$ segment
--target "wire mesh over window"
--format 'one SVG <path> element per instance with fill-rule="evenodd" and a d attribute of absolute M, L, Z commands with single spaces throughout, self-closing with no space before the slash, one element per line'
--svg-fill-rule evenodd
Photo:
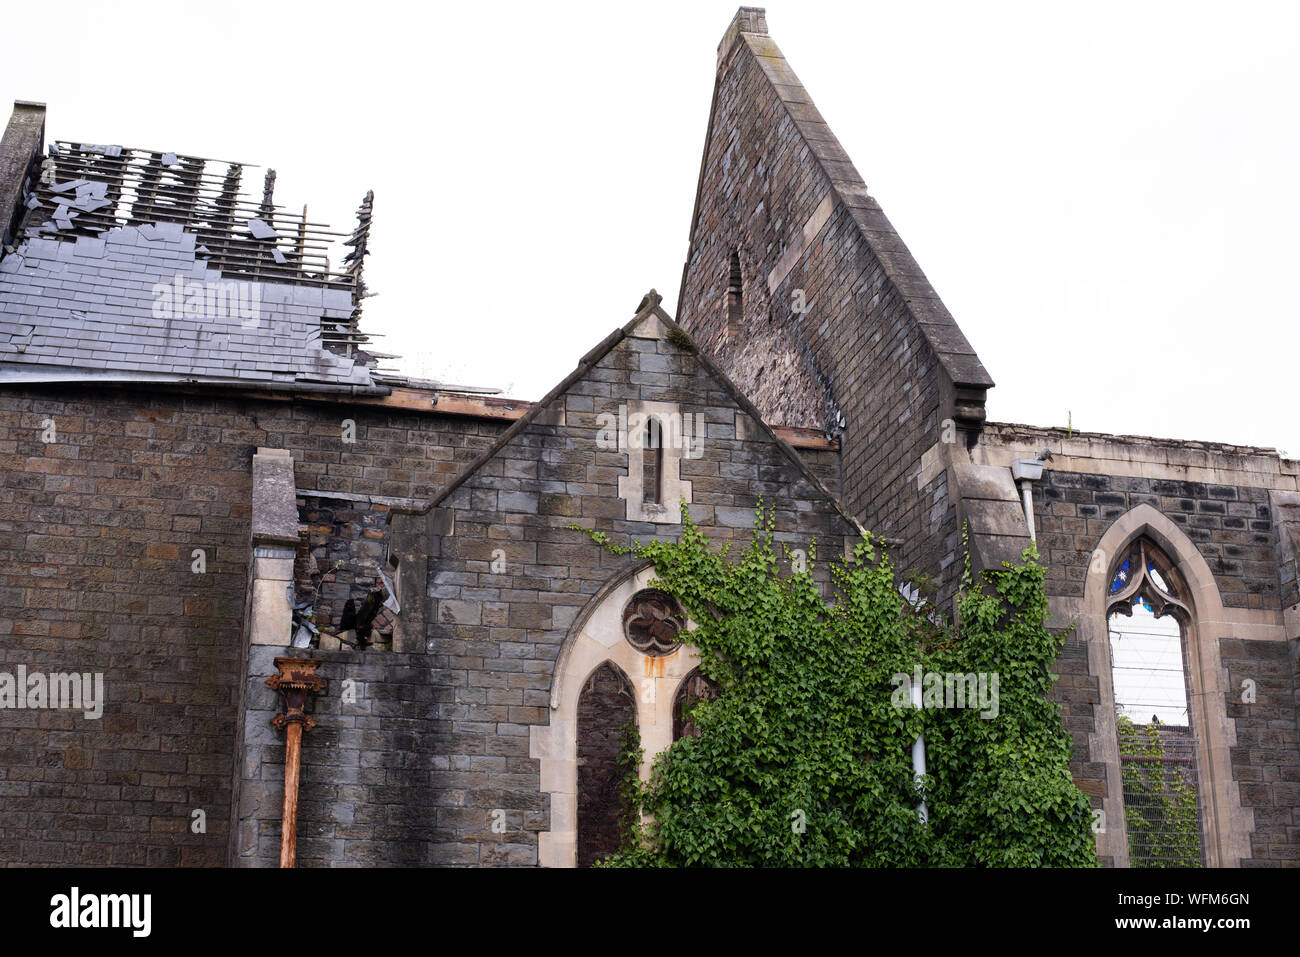
<path fill-rule="evenodd" d="M 1126 829 L 1131 867 L 1197 867 L 1203 864 L 1197 745 L 1188 704 L 1189 696 L 1183 632 L 1192 614 L 1182 595 L 1186 594 L 1176 570 L 1154 544 L 1139 538 L 1113 570 L 1108 603 L 1111 659 Z"/>
<path fill-rule="evenodd" d="M 1122 715 L 1118 723 L 1122 785 L 1131 867 L 1200 867 L 1203 862 L 1198 803 L 1196 743 L 1187 727 L 1162 725 L 1154 722 L 1140 726 Z"/>

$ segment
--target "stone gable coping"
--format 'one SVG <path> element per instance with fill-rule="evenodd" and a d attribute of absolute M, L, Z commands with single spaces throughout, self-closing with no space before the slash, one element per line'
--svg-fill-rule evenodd
<path fill-rule="evenodd" d="M 954 417 L 977 430 L 984 418 L 985 394 L 995 383 L 877 202 L 868 193 L 865 183 L 768 31 L 763 8 L 740 7 L 719 48 L 718 73 L 714 91 L 691 224 L 691 239 L 693 243 L 701 209 L 701 199 L 722 78 L 746 52 L 753 57 L 825 176 L 838 205 L 846 209 L 934 353 L 949 382 L 948 401 Z M 813 215 L 790 247 L 806 249 L 834 216 Z M 679 302 L 684 299 L 688 268 L 684 268 Z M 767 280 L 778 284 L 784 277 L 774 270 Z M 797 260 L 798 254 L 786 264 L 787 273 Z"/>
<path fill-rule="evenodd" d="M 988 423 L 972 453 L 972 458 L 984 464 L 1009 464 L 1010 460 L 1047 449 L 1054 454 L 1049 466 L 1055 470 L 1128 476 L 1162 477 L 1174 480 L 1252 486 L 1291 492 L 1300 488 L 1300 462 L 1283 458 L 1273 449 L 1206 442 L 1104 434 L 1003 423 Z"/>
<path fill-rule="evenodd" d="M 809 467 L 790 444 L 775 433 L 752 403 L 709 358 L 700 351 L 686 333 L 660 306 L 662 297 L 652 288 L 642 300 L 634 317 L 622 327 L 613 331 L 583 357 L 576 368 L 496 439 L 482 454 L 467 466 L 431 500 L 417 507 L 398 507 L 390 510 L 389 521 L 397 514 L 424 514 L 443 505 L 453 493 L 532 423 L 543 418 L 551 407 L 576 382 L 609 354 L 618 344 L 638 331 L 640 326 L 652 320 L 658 323 L 665 336 L 672 336 L 675 343 L 691 353 L 701 366 L 752 421 L 756 429 L 775 445 L 819 495 L 823 496 L 849 525 L 865 538 L 870 534 Z"/>

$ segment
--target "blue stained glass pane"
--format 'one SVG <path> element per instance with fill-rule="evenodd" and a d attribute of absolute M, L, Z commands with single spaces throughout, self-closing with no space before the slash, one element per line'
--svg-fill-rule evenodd
<path fill-rule="evenodd" d="M 1166 592 L 1170 590 L 1163 577 L 1155 566 L 1149 560 L 1147 566 L 1149 575 L 1158 587 Z"/>
<path fill-rule="evenodd" d="M 1110 586 L 1110 592 L 1115 593 L 1122 589 L 1129 581 L 1129 573 L 1130 559 L 1126 558 L 1118 569 Z"/>

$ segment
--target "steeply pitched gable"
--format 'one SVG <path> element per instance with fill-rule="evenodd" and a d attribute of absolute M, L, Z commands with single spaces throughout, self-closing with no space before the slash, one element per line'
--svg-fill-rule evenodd
<path fill-rule="evenodd" d="M 960 523 L 951 483 L 943 469 L 918 484 L 923 457 L 939 443 L 974 443 L 983 423 L 985 397 L 991 378 L 875 200 L 768 31 L 762 9 L 741 7 L 722 41 L 678 310 L 680 323 L 773 424 L 815 426 L 841 441 L 841 501 L 872 532 L 903 541 L 899 563 L 951 581 L 960 543 Z"/>

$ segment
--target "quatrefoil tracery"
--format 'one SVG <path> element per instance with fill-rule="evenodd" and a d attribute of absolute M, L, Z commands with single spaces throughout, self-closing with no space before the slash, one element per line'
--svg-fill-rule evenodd
<path fill-rule="evenodd" d="M 671 596 L 657 589 L 645 589 L 636 593 L 626 606 L 623 617 L 624 634 L 629 643 L 644 654 L 654 657 L 662 657 L 673 653 L 681 646 L 678 636 L 685 627 L 686 619 L 676 602 Z"/>

